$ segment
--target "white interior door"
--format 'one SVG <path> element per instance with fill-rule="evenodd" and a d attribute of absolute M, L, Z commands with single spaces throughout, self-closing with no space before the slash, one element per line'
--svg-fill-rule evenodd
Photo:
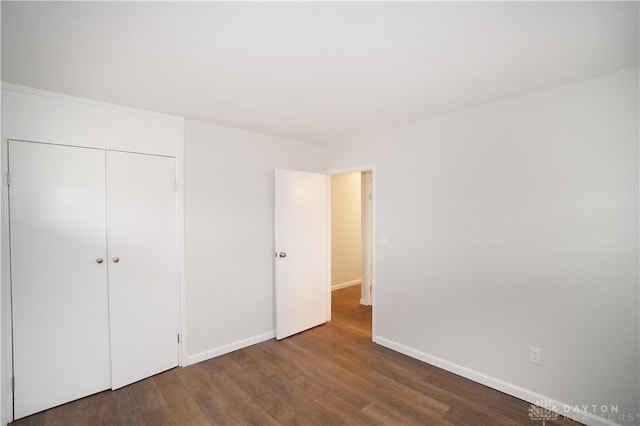
<path fill-rule="evenodd" d="M 276 338 L 281 339 L 326 322 L 329 284 L 328 279 L 328 220 L 327 175 L 286 170 L 276 170 L 275 181 L 276 253 L 275 269 L 276 275 Z"/>
<path fill-rule="evenodd" d="M 8 141 L 10 181 L 9 193 L 15 390 L 14 395 L 14 418 L 19 418 L 111 387 L 110 375 L 105 213 L 105 151 L 25 142 Z"/>
<path fill-rule="evenodd" d="M 115 389 L 178 365 L 178 314 L 176 252 L 175 187 L 175 162 L 173 158 L 117 152 L 107 152 L 107 217 L 108 239 L 109 291 L 111 338 L 112 388 Z"/>

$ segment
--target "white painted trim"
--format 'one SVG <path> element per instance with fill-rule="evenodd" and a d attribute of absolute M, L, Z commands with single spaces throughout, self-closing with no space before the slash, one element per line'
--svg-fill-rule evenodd
<path fill-rule="evenodd" d="M 336 169 L 325 172 L 327 174 L 331 176 L 335 175 L 346 174 L 356 172 L 372 171 L 373 172 L 375 168 L 375 165 L 371 164 L 373 165 L 366 165 L 346 168 L 340 169 Z"/>
<path fill-rule="evenodd" d="M 362 281 L 359 279 L 355 280 L 354 280 L 346 282 L 331 286 L 331 291 L 333 291 L 361 284 Z"/>
<path fill-rule="evenodd" d="M 369 305 L 368 305 L 366 300 L 364 299 L 360 299 L 360 304 L 364 306 L 371 306 Z"/>
<path fill-rule="evenodd" d="M 376 166 L 372 165 L 371 170 L 372 174 L 371 191 L 372 201 L 371 199 L 372 238 L 371 242 L 372 248 L 372 269 L 371 286 L 372 290 L 371 292 L 372 314 L 372 341 L 376 343 L 377 327 L 376 329 L 377 319 L 376 311 L 377 313 L 377 258 L 377 210 L 376 206 L 377 202 L 377 176 Z"/>
<path fill-rule="evenodd" d="M 326 255 L 327 263 L 327 273 L 326 277 L 327 281 L 326 304 L 325 302 L 326 310 L 326 323 L 332 320 L 332 299 L 331 295 L 332 289 L 332 181 L 331 176 L 326 175 L 326 194 L 327 216 L 327 251 Z"/>
<path fill-rule="evenodd" d="M 543 401 L 549 404 L 546 408 L 555 407 L 557 412 L 562 415 L 590 426 L 617 426 L 618 424 L 578 408 L 577 406 L 568 404 L 485 374 L 446 360 L 420 351 L 376 335 L 373 340 L 379 344 L 388 348 L 437 367 L 523 400 L 532 404 Z"/>
<path fill-rule="evenodd" d="M 184 119 L 181 119 L 181 128 L 180 137 L 177 143 L 175 163 L 176 162 L 176 244 L 177 257 L 178 283 L 177 289 L 178 293 L 178 331 L 180 335 L 179 354 L 179 365 L 184 366 L 187 359 L 188 353 L 187 318 L 186 299 L 185 257 L 185 229 L 184 210 L 185 204 L 184 189 Z"/>
<path fill-rule="evenodd" d="M 9 230 L 9 193 L 6 179 L 8 168 L 8 141 L 3 137 L 1 147 L 1 174 L 0 179 L 2 199 L 1 218 L 1 233 L 0 248 L 1 252 L 0 257 L 1 264 L 0 289 L 1 298 L 0 313 L 0 360 L 0 393 L 1 397 L 0 404 L 1 422 L 3 426 L 14 420 L 13 405 L 13 392 L 11 388 L 11 381 L 13 373 L 12 322 L 10 259 Z"/>
<path fill-rule="evenodd" d="M 219 347 L 195 354 L 187 357 L 185 366 L 192 365 L 228 353 L 275 338 L 275 330 L 270 332 L 265 333 L 245 339 Z"/>

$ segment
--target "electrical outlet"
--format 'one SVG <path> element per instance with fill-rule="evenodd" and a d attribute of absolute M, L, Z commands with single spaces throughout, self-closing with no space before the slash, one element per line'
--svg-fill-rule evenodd
<path fill-rule="evenodd" d="M 532 363 L 538 364 L 542 364 L 541 353 L 541 348 L 531 347 L 529 349 L 529 361 Z"/>

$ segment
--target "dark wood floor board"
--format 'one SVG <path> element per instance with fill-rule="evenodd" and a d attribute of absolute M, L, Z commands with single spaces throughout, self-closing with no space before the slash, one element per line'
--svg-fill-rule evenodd
<path fill-rule="evenodd" d="M 421 394 L 429 395 L 433 398 L 448 406 L 465 405 L 471 404 L 475 406 L 476 404 L 472 401 L 467 400 L 456 395 L 456 393 L 440 389 L 431 385 L 427 381 L 415 380 L 403 375 L 399 375 L 390 370 L 381 370 L 380 373 L 386 375 L 392 380 L 402 384 L 407 387 L 408 387 Z"/>
<path fill-rule="evenodd" d="M 240 424 L 238 416 L 233 416 L 231 412 L 228 411 L 224 398 L 220 393 L 214 390 L 206 390 L 196 393 L 193 397 L 203 414 L 203 415 L 209 425 L 225 425 Z"/>
<path fill-rule="evenodd" d="M 476 387 L 477 384 L 456 375 L 457 386 L 442 388 L 434 385 L 431 381 L 433 374 L 423 379 L 410 377 L 390 369 L 380 369 L 380 373 L 386 375 L 395 382 L 401 383 L 421 394 L 430 395 L 437 400 L 452 407 L 460 407 L 462 412 L 488 412 L 493 421 L 499 421 L 507 424 L 512 421 L 521 421 L 523 413 L 527 412 L 529 405 L 523 401 L 519 400 L 483 386 L 481 389 Z M 471 394 L 469 399 L 459 394 L 468 394 L 468 387 L 474 388 L 475 392 Z M 491 404 L 487 404 L 490 399 L 485 395 L 491 395 L 496 398 Z M 490 411 L 495 407 L 500 407 L 494 412 Z M 502 405 L 494 403 L 501 400 Z M 499 396 L 505 396 L 506 400 Z"/>
<path fill-rule="evenodd" d="M 111 414 L 109 421 L 110 421 L 115 425 L 121 425 L 136 424 L 143 425 L 144 421 L 138 407 L 135 402 L 135 395 L 133 385 L 124 387 L 113 393 L 113 398 L 108 399 L 107 409 Z"/>
<path fill-rule="evenodd" d="M 229 354 L 225 354 L 202 362 L 198 363 L 197 367 L 202 369 L 206 374 L 214 374 L 220 372 L 224 372 L 232 370 L 242 371 L 243 367 L 236 359 L 237 356 L 243 356 L 246 354 L 242 351 L 236 351 Z"/>
<path fill-rule="evenodd" d="M 293 425 L 298 414 L 294 407 L 275 393 L 270 392 L 264 394 L 256 399 L 256 403 L 267 413 L 281 425 Z"/>
<path fill-rule="evenodd" d="M 275 375 L 292 380 L 304 373 L 299 365 L 295 364 L 290 364 L 284 361 L 281 356 L 281 347 L 280 342 L 273 340 L 268 341 L 255 345 L 255 351 L 249 352 L 267 373 L 269 377 Z"/>
<path fill-rule="evenodd" d="M 292 381 L 292 384 L 298 389 L 306 394 L 311 398 L 315 400 L 328 392 L 326 388 L 317 382 L 305 376 L 300 376 Z"/>
<path fill-rule="evenodd" d="M 444 371 L 444 370 L 429 364 L 423 362 L 417 359 L 409 357 L 393 350 L 373 343 L 370 343 L 368 347 L 375 355 L 376 359 L 393 364 L 398 364 L 411 369 L 420 374 L 428 375 L 439 372 Z"/>
<path fill-rule="evenodd" d="M 524 412 L 528 415 L 528 411 L 531 406 L 529 403 L 513 397 L 502 392 L 491 389 L 481 384 L 459 376 L 449 373 L 444 370 L 440 370 L 422 380 L 426 386 L 422 390 L 426 392 L 437 393 L 446 392 L 453 396 L 454 405 L 472 407 L 476 410 L 483 410 L 499 414 L 516 422 L 521 421 Z M 562 418 L 562 424 L 566 426 L 574 426 L 580 424 L 569 419 Z"/>
<path fill-rule="evenodd" d="M 220 401 L 225 410 L 234 421 L 233 424 L 253 424 L 260 425 L 277 424 L 277 422 L 273 419 L 246 393 L 228 376 L 226 372 L 211 374 L 209 377 L 213 392 Z M 242 410 L 237 410 L 237 407 L 242 407 Z M 219 397 L 223 394 L 223 398 Z"/>
<path fill-rule="evenodd" d="M 326 391 L 343 399 L 358 409 L 365 407 L 370 401 L 368 384 L 360 382 L 358 377 L 348 372 L 344 374 L 340 371 L 309 368 L 308 373 L 309 380 L 313 380 L 326 389 Z"/>
<path fill-rule="evenodd" d="M 331 411 L 339 420 L 339 424 L 350 425 L 373 426 L 371 425 L 381 424 L 373 418 L 343 399 L 331 393 L 327 392 L 316 399 L 315 402 L 321 406 L 326 410 Z"/>
<path fill-rule="evenodd" d="M 95 395 L 89 398 L 85 398 L 70 404 L 66 404 L 62 407 L 75 405 L 77 409 L 76 416 L 77 414 L 78 425 L 109 425 L 118 424 L 118 419 L 114 418 L 114 414 L 119 408 L 119 404 L 122 400 L 117 398 L 116 392 L 106 391 Z"/>
<path fill-rule="evenodd" d="M 363 409 L 363 413 L 375 420 L 377 422 L 386 425 L 430 425 L 436 422 L 438 418 L 430 417 L 421 413 L 417 413 L 412 410 L 407 411 L 400 407 L 386 403 L 378 402 L 374 402 Z"/>
<path fill-rule="evenodd" d="M 151 426 L 156 425 L 179 426 L 182 424 L 177 422 L 173 415 L 171 410 L 167 407 L 162 407 L 148 412 L 143 415 L 144 424 Z"/>
<path fill-rule="evenodd" d="M 436 400 L 448 406 L 465 405 L 477 406 L 489 409 L 489 405 L 480 401 L 487 401 L 487 398 L 478 394 L 494 394 L 499 392 L 486 388 L 474 395 L 469 399 L 459 396 L 459 392 L 464 392 L 466 386 L 471 383 L 466 383 L 467 379 L 459 378 L 462 382 L 459 382 L 457 387 L 450 389 L 443 389 L 433 385 L 430 380 L 433 375 L 431 374 L 425 378 L 418 376 L 413 377 L 405 371 L 394 368 L 389 368 L 380 364 L 371 367 L 378 373 L 386 376 L 393 382 L 399 383 L 407 387 L 412 389 L 419 394 L 430 395 Z M 508 396 L 508 400 L 503 400 L 503 408 L 507 407 L 512 404 L 511 408 L 516 407 L 519 417 L 528 406 L 522 401 Z M 503 410 L 499 410 L 504 414 L 511 411 Z"/>
<path fill-rule="evenodd" d="M 194 394 L 204 392 L 210 390 L 210 383 L 205 369 L 200 365 L 201 363 L 184 368 L 184 375 L 180 376 L 181 387 L 187 389 L 190 394 Z"/>
<path fill-rule="evenodd" d="M 96 425 L 105 423 L 101 421 L 104 411 L 104 407 L 112 398 L 111 391 L 106 391 L 94 395 L 90 398 L 84 398 L 76 401 L 72 404 L 65 404 L 54 408 L 46 412 L 46 425 L 61 425 L 59 424 L 69 425 L 69 419 L 73 419 L 71 424 L 78 425 L 88 424 L 89 421 Z"/>
<path fill-rule="evenodd" d="M 246 394 L 251 398 L 257 399 L 266 393 L 270 393 L 270 389 L 265 382 L 265 377 L 256 375 L 255 369 L 251 368 L 246 371 L 239 372 L 233 371 L 226 373 L 233 382 Z"/>
<path fill-rule="evenodd" d="M 286 381 L 278 376 L 274 376 L 268 381 L 274 393 L 294 407 L 295 407 L 296 413 L 293 423 L 300 424 L 323 425 L 340 424 L 339 419 L 329 411 L 324 409 L 314 402 L 313 398 L 298 389 L 290 382 Z"/>
<path fill-rule="evenodd" d="M 334 316 L 329 324 L 331 324 L 333 330 L 326 330 L 326 333 L 332 333 L 336 330 L 340 331 L 342 336 L 349 339 L 354 343 L 361 343 L 366 344 L 371 342 L 371 326 L 369 321 L 361 321 L 357 320 L 360 314 L 356 314 L 356 320 L 350 315 L 340 315 Z M 371 317 L 371 309 L 365 307 L 367 316 Z"/>
<path fill-rule="evenodd" d="M 331 322 L 311 330 L 305 333 L 305 340 L 296 336 L 295 341 L 299 344 L 316 348 L 323 350 L 323 353 L 331 354 L 344 352 L 350 350 L 365 354 L 369 353 L 375 356 L 376 345 L 371 342 L 371 337 L 370 333 L 365 337 L 359 336 L 351 333 L 337 326 Z"/>
<path fill-rule="evenodd" d="M 343 340 L 334 338 L 331 331 L 325 330 L 328 325 L 328 324 L 320 326 L 295 336 L 295 339 L 286 339 L 281 343 L 288 344 L 290 341 L 299 346 L 307 347 L 314 350 L 321 351 L 320 353 L 339 353 L 346 350 Z"/>
<path fill-rule="evenodd" d="M 246 403 L 251 400 L 250 396 L 243 391 L 232 379 L 230 379 L 226 372 L 219 372 L 221 373 L 210 374 L 208 378 L 211 385 L 211 390 L 224 395 L 223 402 L 224 400 L 225 405 L 240 405 Z"/>
<path fill-rule="evenodd" d="M 473 425 L 482 426 L 493 426 L 497 425 L 506 426 L 514 426 L 521 425 L 521 422 L 514 421 L 504 416 L 496 415 L 489 411 L 483 410 L 481 408 L 477 409 L 471 405 L 465 405 L 463 406 L 455 406 L 444 415 L 443 419 L 457 426 L 465 426 L 469 425 L 469 419 L 473 419 Z"/>
<path fill-rule="evenodd" d="M 390 361 L 380 354 L 367 356 L 366 354 L 358 357 L 358 353 L 349 351 L 342 354 L 348 357 L 356 357 L 369 367 L 379 373 L 384 374 L 395 380 L 399 377 L 405 378 L 407 380 L 419 382 L 428 378 L 433 373 L 425 368 L 418 368 L 406 365 L 402 363 Z"/>
<path fill-rule="evenodd" d="M 371 307 L 360 306 L 360 286 L 355 286 L 332 292 L 333 313 L 331 322 L 280 341 L 270 340 L 187 367 L 174 369 L 114 391 L 106 391 L 15 421 L 15 426 L 100 425 L 154 426 L 257 425 L 327 426 L 336 425 L 418 425 L 441 426 L 479 425 L 504 426 L 512 425 L 531 426 L 528 403 L 373 343 L 371 333 Z M 578 424 L 561 418 L 555 422 L 547 421 L 548 425 L 574 426 Z"/>
<path fill-rule="evenodd" d="M 68 410 L 63 407 L 55 407 L 47 413 L 45 422 L 47 425 L 58 426 L 66 425 L 67 419 L 70 418 L 74 419 L 73 423 L 77 425 L 82 424 L 79 421 L 78 414 L 76 410 Z"/>
<path fill-rule="evenodd" d="M 402 413 L 397 411 L 377 402 L 372 402 L 361 411 L 364 413 L 376 423 L 383 425 L 404 425 L 413 424 L 412 419 L 408 418 Z"/>
<path fill-rule="evenodd" d="M 130 385 L 136 405 L 139 411 L 144 413 L 148 412 L 152 412 L 167 406 L 166 402 L 162 394 L 155 385 L 155 381 L 151 380 L 143 380 Z"/>
<path fill-rule="evenodd" d="M 347 326 L 337 326 L 336 328 L 340 329 L 344 333 L 348 335 L 352 338 L 359 339 L 363 342 L 370 341 L 370 332 L 363 332 L 361 324 L 352 324 Z M 336 318 L 337 321 L 343 321 L 347 320 L 347 316 L 342 318 Z"/>
<path fill-rule="evenodd" d="M 314 364 L 309 364 L 305 357 L 305 352 L 299 347 L 290 344 L 285 347 L 284 345 L 279 354 L 288 362 L 293 362 L 297 359 L 297 364 L 306 366 L 305 371 L 323 386 L 352 404 L 357 407 L 364 407 L 369 403 L 372 396 L 376 391 L 375 387 L 350 371 L 342 369 L 338 366 L 331 364 L 330 360 L 326 359 L 316 359 Z"/>
<path fill-rule="evenodd" d="M 376 373 L 358 359 L 345 365 L 336 360 L 341 359 L 345 363 L 347 358 L 341 357 L 340 353 L 335 354 L 330 358 L 318 358 L 313 348 L 297 344 L 293 339 L 287 343 L 287 348 L 295 353 L 295 356 L 306 361 L 311 360 L 315 361 L 315 366 L 311 366 L 308 370 L 316 368 L 322 369 L 333 375 L 335 379 L 339 381 L 352 383 L 355 389 L 368 400 L 374 399 L 410 412 L 420 411 L 422 416 L 430 417 L 440 415 L 447 410 L 447 406 L 434 399 L 391 381 L 386 380 L 380 375 L 370 377 Z"/>
<path fill-rule="evenodd" d="M 185 425 L 205 425 L 208 423 L 196 401 L 191 396 L 196 392 L 195 388 L 190 387 L 186 379 L 187 368 L 183 369 L 175 369 L 156 376 L 152 378 L 171 411 L 173 417 L 178 424 Z"/>
<path fill-rule="evenodd" d="M 433 408 L 432 404 L 437 405 L 436 402 L 425 396 L 422 399 L 408 391 L 397 389 L 395 394 L 387 383 L 377 382 L 368 379 L 366 372 L 362 373 L 365 369 L 343 367 L 331 359 L 323 359 L 315 361 L 317 366 L 331 376 L 337 382 L 344 383 L 348 383 L 350 388 L 367 401 L 375 400 L 394 408 L 413 418 L 423 418 L 441 414 L 441 412 Z M 298 346 L 291 341 L 287 346 L 291 350 L 295 350 L 300 359 L 305 359 L 309 357 L 310 353 L 307 347 Z M 437 408 L 443 408 L 441 404 Z M 345 395 L 347 399 L 350 396 Z M 309 371 L 314 370 L 310 368 Z"/>
<path fill-rule="evenodd" d="M 397 364 L 415 371 L 417 373 L 423 375 L 429 375 L 435 372 L 443 371 L 439 368 L 434 366 L 413 358 L 407 356 L 380 345 L 370 343 L 368 347 L 369 351 L 373 353 L 374 359 L 384 362 L 393 364 Z"/>
<path fill-rule="evenodd" d="M 432 417 L 440 416 L 446 412 L 450 407 L 441 401 L 435 399 L 429 395 L 418 391 L 398 381 L 392 379 L 372 369 L 358 360 L 346 357 L 340 354 L 337 354 L 332 357 L 333 362 L 348 370 L 360 375 L 367 380 L 374 386 L 388 394 L 407 402 L 421 409 L 427 416 Z"/>
<path fill-rule="evenodd" d="M 248 352 L 244 350 L 239 350 L 228 354 L 224 355 L 233 360 L 235 365 L 236 364 L 237 364 L 245 368 L 247 367 L 246 364 L 253 361 L 254 360 L 250 357 Z"/>
<path fill-rule="evenodd" d="M 234 424 L 262 426 L 279 425 L 279 423 L 264 410 L 259 404 L 254 401 L 252 401 L 246 405 L 242 406 L 242 410 L 238 410 L 238 406 L 228 407 L 238 414 L 239 422 Z"/>
<path fill-rule="evenodd" d="M 332 364 L 329 356 L 317 356 L 327 352 L 322 352 L 317 349 L 310 349 L 292 338 L 278 343 L 278 350 L 274 357 L 274 362 L 284 365 L 295 365 L 300 369 L 299 374 L 317 383 L 329 391 L 341 397 L 357 407 L 363 407 L 370 402 L 365 396 L 367 388 L 375 391 L 375 387 L 363 381 L 358 377 Z M 354 393 L 354 389 L 359 390 Z"/>

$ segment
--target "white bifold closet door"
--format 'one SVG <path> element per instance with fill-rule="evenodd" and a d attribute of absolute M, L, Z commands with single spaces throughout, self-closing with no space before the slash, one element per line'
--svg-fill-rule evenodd
<path fill-rule="evenodd" d="M 177 318 L 177 287 L 175 245 L 175 162 L 173 158 L 35 143 L 9 141 L 11 257 L 15 383 L 14 398 L 14 415 L 15 419 L 106 389 L 120 387 L 178 365 Z"/>
<path fill-rule="evenodd" d="M 107 268 L 105 182 L 105 151 L 9 141 L 10 191 L 10 220 L 14 371 L 15 380 L 14 415 L 16 419 L 111 387 Z"/>
<path fill-rule="evenodd" d="M 175 163 L 174 158 L 116 152 L 107 152 L 107 226 L 108 234 L 112 385 L 115 389 L 178 365 L 177 280 L 175 242 Z"/>

